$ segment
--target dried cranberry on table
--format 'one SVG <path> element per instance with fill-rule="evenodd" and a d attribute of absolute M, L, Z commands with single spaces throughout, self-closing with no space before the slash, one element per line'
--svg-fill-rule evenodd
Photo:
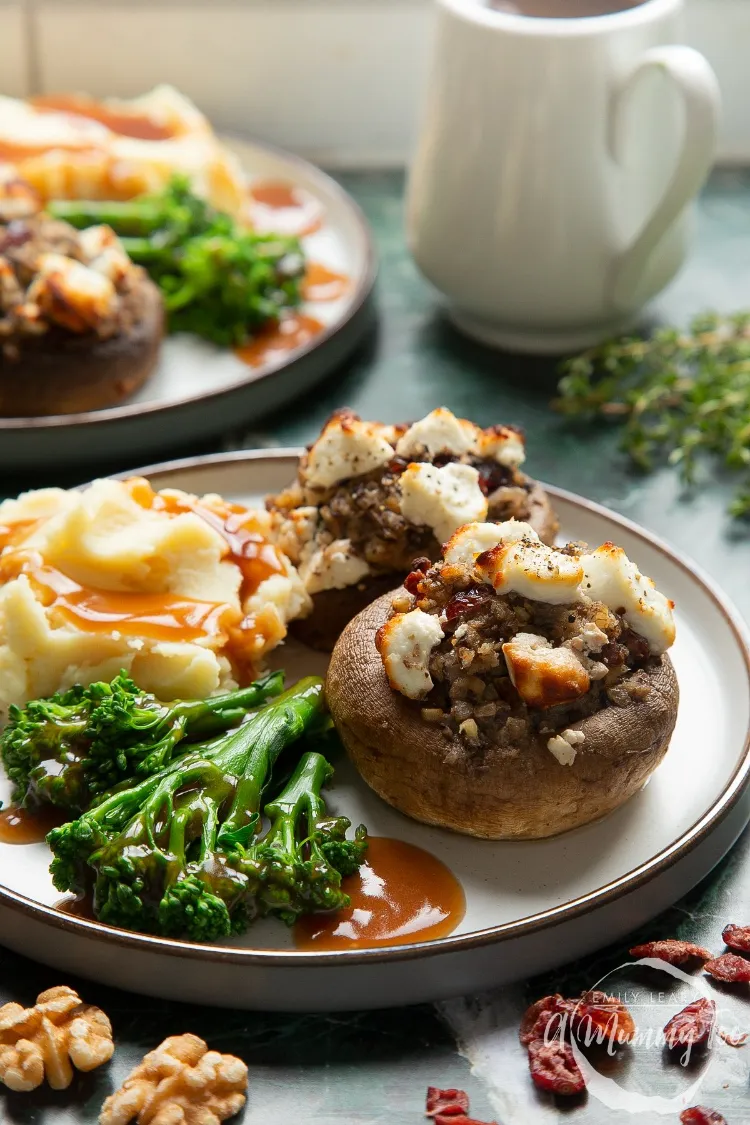
<path fill-rule="evenodd" d="M 704 1045 L 710 1038 L 716 1018 L 716 1006 L 714 1001 L 706 998 L 702 998 L 689 1004 L 669 1020 L 664 1029 L 664 1035 L 667 1045 L 671 1049 L 678 1047 L 692 1047 Z"/>
<path fill-rule="evenodd" d="M 427 1090 L 425 1116 L 434 1117 L 438 1115 L 451 1116 L 467 1116 L 469 1109 L 469 1097 L 465 1091 L 453 1088 L 445 1089 L 430 1086 Z"/>
<path fill-rule="evenodd" d="M 523 1017 L 519 1031 L 519 1038 L 522 1045 L 527 1047 L 536 1040 L 551 1039 L 563 1033 L 574 1007 L 574 1002 L 566 1000 L 559 994 L 545 996 L 528 1007 Z M 564 1015 L 567 1019 L 563 1020 Z"/>
<path fill-rule="evenodd" d="M 664 939 L 638 945 L 629 950 L 630 955 L 637 958 L 658 958 L 673 966 L 680 966 L 693 960 L 703 962 L 711 960 L 713 955 L 710 951 L 691 942 L 674 939 Z"/>
<path fill-rule="evenodd" d="M 743 1033 L 736 1037 L 730 1032 L 725 1029 L 719 1028 L 718 1030 L 718 1034 L 723 1041 L 728 1045 L 734 1048 L 739 1048 L 745 1045 L 749 1036 L 748 1033 Z"/>
<path fill-rule="evenodd" d="M 733 924 L 729 924 L 724 929 L 722 933 L 722 938 L 725 944 L 732 950 L 739 953 L 750 953 L 750 926 L 740 926 Z"/>
<path fill-rule="evenodd" d="M 750 982 L 750 961 L 733 953 L 728 953 L 708 962 L 704 966 L 704 971 L 717 980 L 729 983 Z"/>
<path fill-rule="evenodd" d="M 698 1106 L 685 1109 L 680 1116 L 680 1122 L 684 1125 L 727 1125 L 725 1118 L 716 1111 L 702 1106 Z"/>
<path fill-rule="evenodd" d="M 529 1066 L 531 1077 L 536 1086 L 543 1091 L 565 1096 L 571 1096 L 582 1092 L 585 1088 L 585 1079 L 575 1059 L 571 1046 L 557 1039 L 547 1043 L 542 1040 L 535 1040 L 528 1045 Z"/>
<path fill-rule="evenodd" d="M 433 1118 L 433 1125 L 497 1125 L 496 1122 L 481 1122 L 476 1119 L 468 1117 L 469 1107 L 469 1098 L 466 1092 L 455 1088 L 443 1089 L 435 1087 L 427 1087 L 425 1116 Z"/>
<path fill-rule="evenodd" d="M 571 1015 L 571 1025 L 573 1033 L 589 1045 L 594 1042 L 599 1044 L 610 1042 L 620 1045 L 628 1043 L 634 1038 L 636 1029 L 633 1018 L 623 1002 L 601 991 L 596 990 L 583 993 L 574 1006 Z"/>

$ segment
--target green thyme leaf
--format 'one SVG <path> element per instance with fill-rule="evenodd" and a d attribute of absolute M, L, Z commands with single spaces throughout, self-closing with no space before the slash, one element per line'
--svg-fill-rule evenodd
<path fill-rule="evenodd" d="M 740 475 L 730 512 L 734 517 L 750 516 L 750 311 L 728 315 L 705 313 L 694 318 L 685 332 L 665 327 L 649 338 L 625 337 L 589 350 L 564 363 L 554 408 L 567 416 L 588 419 L 605 417 L 623 425 L 621 447 L 638 467 L 646 472 L 664 463 L 674 466 L 687 486 L 695 483 L 700 464 L 713 461 Z"/>

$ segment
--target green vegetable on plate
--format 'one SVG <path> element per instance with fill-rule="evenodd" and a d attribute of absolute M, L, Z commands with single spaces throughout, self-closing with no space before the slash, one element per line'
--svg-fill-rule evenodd
<path fill-rule="evenodd" d="M 275 234 L 260 234 L 240 228 L 230 216 L 217 211 L 190 190 L 188 179 L 176 175 L 163 193 L 138 197 L 128 201 L 51 201 L 48 212 L 80 229 L 106 223 L 119 235 L 130 258 L 144 267 L 162 292 L 170 332 L 191 332 L 224 346 L 241 346 L 258 330 L 300 304 L 305 263 L 299 239 Z"/>
<path fill-rule="evenodd" d="M 249 716 L 241 726 L 208 743 L 194 747 L 145 780 L 121 784 L 73 822 L 52 830 L 47 838 L 54 857 L 50 868 L 56 888 L 81 894 L 92 884 L 95 917 L 112 926 L 200 941 L 215 940 L 243 930 L 255 917 L 273 915 L 290 924 L 302 913 L 341 908 L 350 901 L 341 887 L 342 876 L 353 873 L 363 861 L 367 845 L 365 828 L 360 827 L 352 840 L 345 838 L 350 822 L 344 817 L 329 817 L 320 791 L 333 772 L 326 760 L 307 745 L 329 725 L 321 680 L 312 677 L 302 681 Z M 302 740 L 304 752 L 282 792 L 263 806 L 274 766 L 285 748 Z M 264 833 L 262 813 L 272 822 Z"/>
<path fill-rule="evenodd" d="M 177 701 L 166 705 L 139 688 L 123 671 L 109 683 L 99 682 L 28 702 L 24 707 L 11 706 L 8 724 L 0 737 L 0 756 L 14 788 L 13 799 L 20 805 L 50 804 L 74 811 L 83 811 L 95 797 L 127 778 L 147 777 L 170 763 L 177 747 L 182 752 L 185 740 L 200 740 L 238 725 L 249 711 L 283 690 L 283 673 L 272 673 L 242 689 L 203 700 Z"/>

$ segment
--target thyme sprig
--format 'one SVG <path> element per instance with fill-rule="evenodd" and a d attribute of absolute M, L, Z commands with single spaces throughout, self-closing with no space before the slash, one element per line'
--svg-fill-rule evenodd
<path fill-rule="evenodd" d="M 668 327 L 647 338 L 635 337 L 619 339 L 587 351 L 563 364 L 556 409 L 569 416 L 602 417 L 625 422 L 620 446 L 641 469 L 648 472 L 664 461 L 678 468 L 686 485 L 694 485 L 699 463 L 709 457 L 741 475 L 730 509 L 732 516 L 750 517 L 750 311 L 729 315 L 703 314 L 694 318 L 686 331 Z"/>

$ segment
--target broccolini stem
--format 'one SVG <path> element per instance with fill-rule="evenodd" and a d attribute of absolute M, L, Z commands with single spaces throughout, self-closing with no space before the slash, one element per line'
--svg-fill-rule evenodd
<path fill-rule="evenodd" d="M 309 730 L 324 713 L 323 681 L 315 677 L 308 677 L 275 699 L 262 710 L 250 718 L 222 748 L 213 760 L 240 778 L 231 807 L 220 829 L 219 843 L 245 843 L 244 839 L 257 823 L 262 793 L 277 759 L 282 750 Z M 247 738 L 252 739 L 252 749 L 247 756 Z M 232 769 L 233 760 L 237 765 Z"/>
<path fill-rule="evenodd" d="M 303 755 L 289 780 L 277 798 L 265 806 L 264 812 L 273 822 L 282 817 L 288 823 L 293 825 L 301 814 L 305 815 L 308 826 L 327 815 L 321 791 L 326 782 L 333 775 L 333 769 L 323 756 L 313 751 Z M 292 827 L 292 842 L 294 837 L 294 832 Z"/>
<path fill-rule="evenodd" d="M 56 218 L 63 220 L 80 229 L 99 224 L 108 224 L 117 234 L 147 235 L 161 228 L 169 217 L 160 201 L 148 198 L 125 201 L 86 201 L 60 200 L 50 201 L 47 207 L 48 212 Z"/>
<path fill-rule="evenodd" d="M 121 236 L 120 240 L 125 251 L 134 263 L 146 266 L 161 262 L 168 264 L 173 261 L 174 255 L 172 249 L 158 245 L 148 237 L 139 237 Z"/>
<path fill-rule="evenodd" d="M 170 722 L 176 717 L 184 716 L 187 721 L 191 737 L 196 736 L 202 737 L 217 733 L 221 733 L 228 728 L 239 724 L 248 712 L 282 691 L 284 677 L 282 672 L 273 672 L 242 689 L 202 700 L 188 701 L 181 701 L 171 708 L 169 714 Z"/>

